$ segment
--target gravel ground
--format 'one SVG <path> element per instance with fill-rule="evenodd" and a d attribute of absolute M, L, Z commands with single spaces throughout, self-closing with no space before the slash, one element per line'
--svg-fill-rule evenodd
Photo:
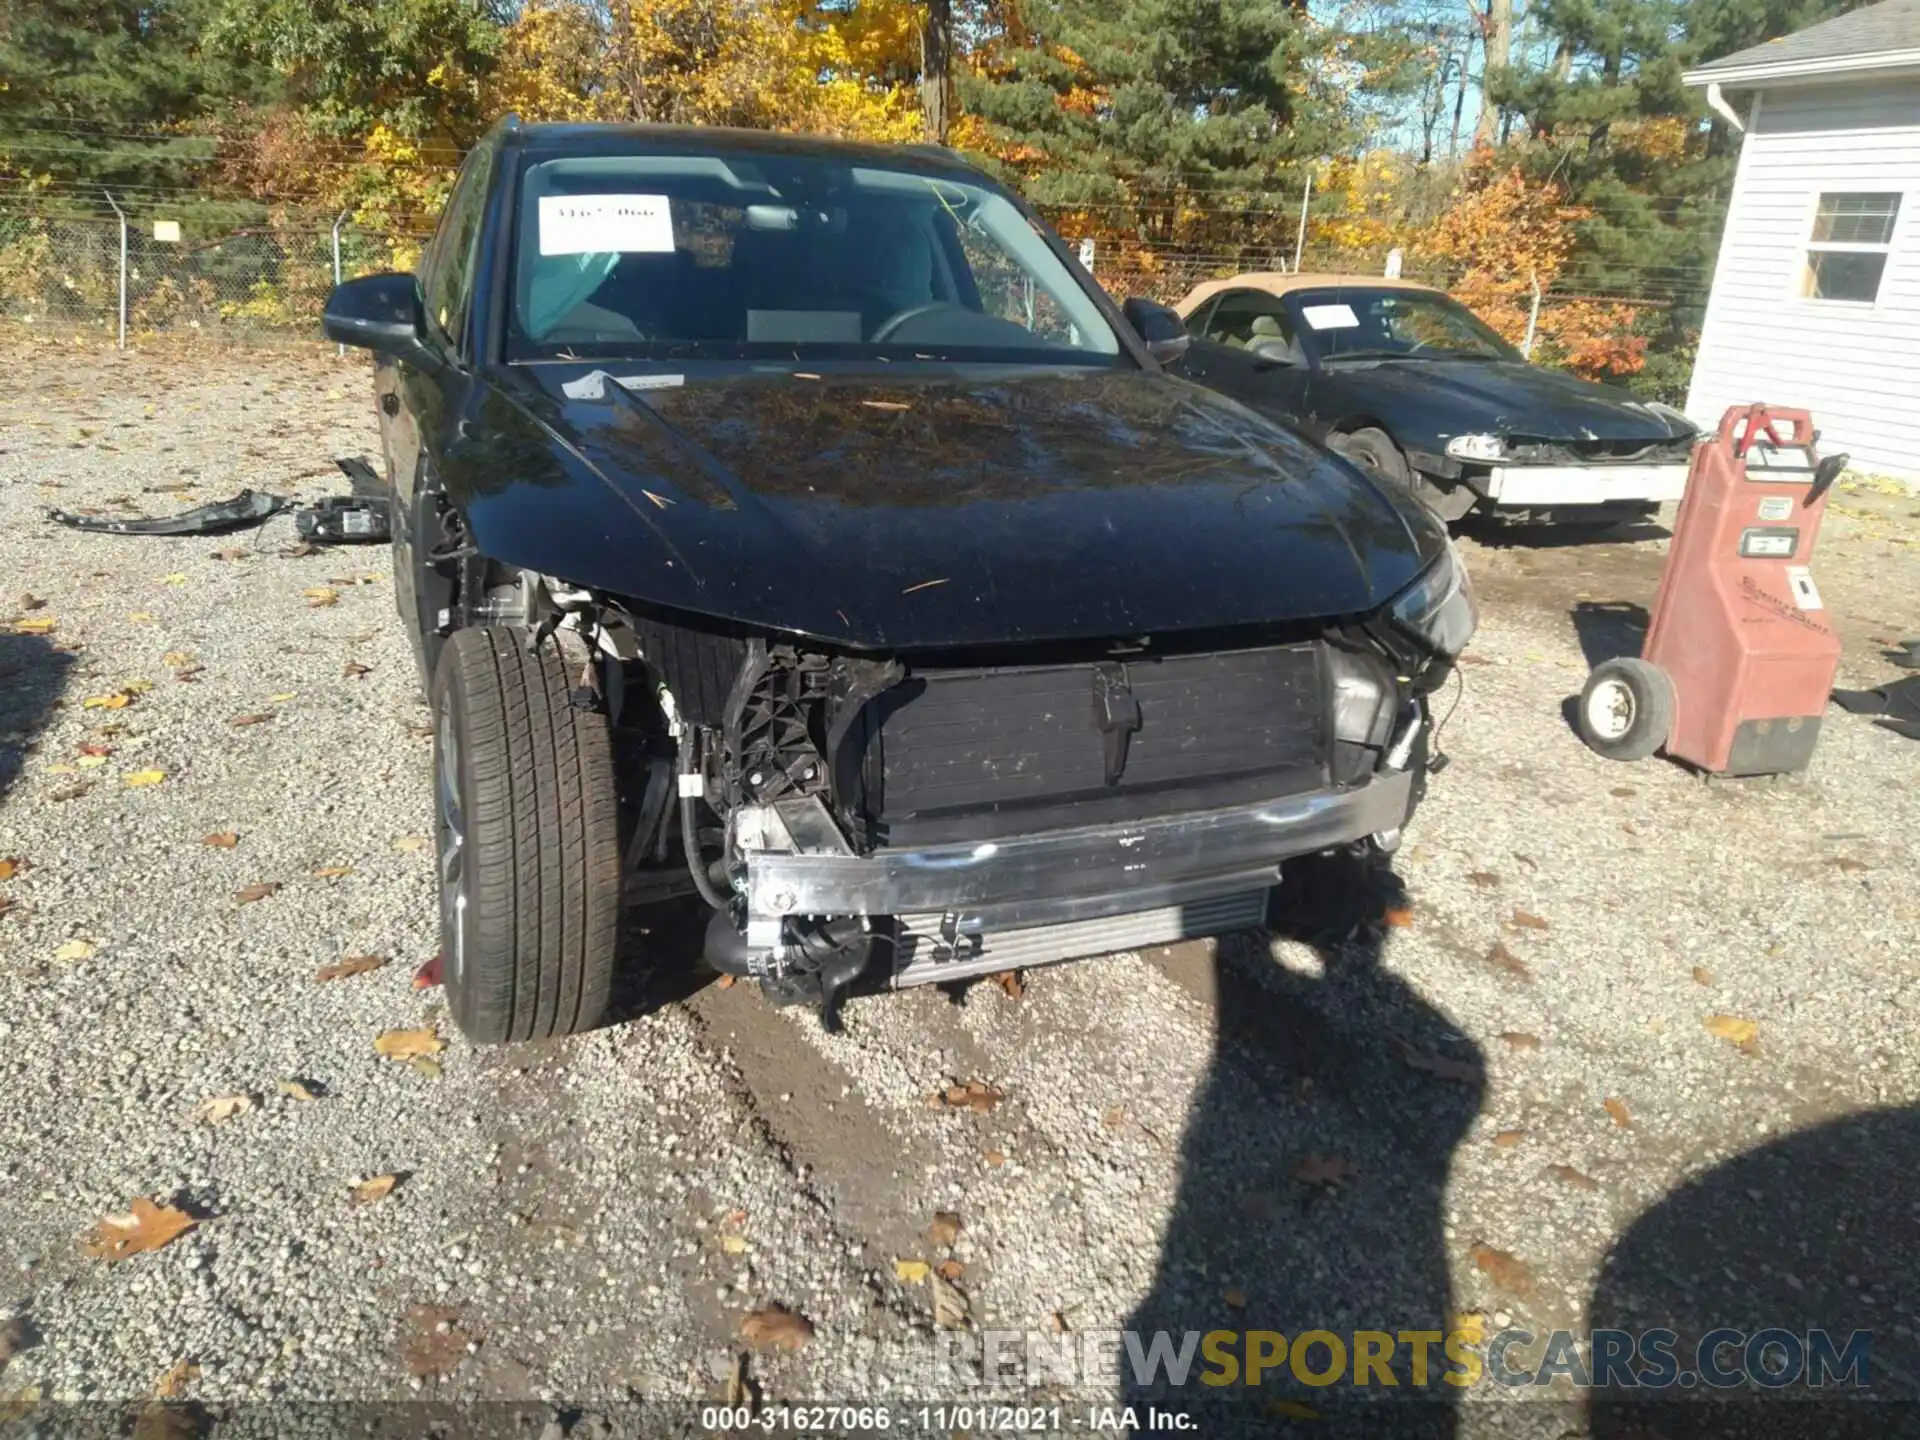
<path fill-rule="evenodd" d="M 1920 1153 L 1919 746 L 1835 710 L 1812 771 L 1795 781 L 1707 784 L 1664 762 L 1610 766 L 1582 748 L 1561 713 L 1594 651 L 1621 644 L 1657 578 L 1661 534 L 1578 547 L 1483 533 L 1465 545 L 1487 606 L 1437 779 L 1388 883 L 1362 891 L 1325 866 L 1297 878 L 1269 933 L 1030 972 L 1018 997 L 990 984 L 854 1000 L 843 1036 L 735 985 L 629 987 L 619 1024 L 567 1042 L 484 1051 L 466 1046 L 414 973 L 435 951 L 426 722 L 380 550 L 289 555 L 291 523 L 220 540 L 87 537 L 47 523 L 45 505 L 165 510 L 253 486 L 304 498 L 345 489 L 328 457 L 378 452 L 364 365 L 322 353 L 1 354 L 17 380 L 0 402 L 0 616 L 49 633 L 0 633 L 0 857 L 18 863 L 0 893 L 0 1320 L 1 1397 L 132 1402 L 164 1381 L 195 1401 L 489 1399 L 604 1408 L 640 1397 L 720 1398 L 735 1368 L 743 1313 L 777 1301 L 812 1322 L 809 1344 L 753 1353 L 747 1376 L 765 1398 L 932 1396 L 930 1286 L 900 1280 L 895 1261 L 951 1261 L 976 1326 L 1074 1334 L 1124 1328 L 1425 1329 L 1471 1311 L 1491 1329 L 1650 1323 L 1870 1327 L 1879 1383 L 1920 1393 L 1920 1210 L 1909 1180 Z M 1873 641 L 1920 633 L 1920 503 L 1860 488 L 1842 496 L 1818 564 L 1856 684 L 1891 678 Z M 200 1222 L 166 1247 L 113 1265 L 78 1253 L 75 1240 L 138 1196 L 176 1205 Z M 381 1031 L 435 1026 L 448 1047 L 422 1068 L 375 1053 Z M 930 1092 L 978 1078 L 1005 1092 L 988 1113 L 929 1107 Z M 1510 1406 L 1467 1405 L 1462 1433 L 1507 1433 Z M 1277 1393 L 1328 1404 L 1290 1379 L 1231 1402 L 1253 1415 Z M 1713 1015 L 1755 1023 L 1744 1048 L 1708 1031 Z M 321 982 L 320 967 L 369 954 L 384 967 Z M 384 1199 L 353 1204 L 353 1183 L 397 1175 Z M 210 1098 L 252 1102 L 217 1124 L 195 1117 Z M 960 1215 L 958 1238 L 927 1235 L 936 1211 Z M 1545 1434 L 1587 1433 L 1558 1411 Z"/>

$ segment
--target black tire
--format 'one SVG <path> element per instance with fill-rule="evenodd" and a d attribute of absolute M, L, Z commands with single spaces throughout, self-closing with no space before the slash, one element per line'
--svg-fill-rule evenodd
<path fill-rule="evenodd" d="M 1633 656 L 1606 660 L 1592 671 L 1578 702 L 1577 727 L 1582 740 L 1601 757 L 1622 761 L 1636 761 L 1655 754 L 1670 738 L 1674 716 L 1674 698 L 1671 681 L 1659 667 Z"/>
<path fill-rule="evenodd" d="M 440 870 L 443 976 L 454 1020 L 469 1039 L 487 1043 L 545 1038 L 590 1029 L 607 1006 L 618 944 L 621 868 L 616 781 L 606 717 L 570 703 L 568 671 L 553 640 L 529 655 L 523 628 L 458 630 L 446 640 L 434 676 L 436 852 Z"/>
<path fill-rule="evenodd" d="M 1389 435 L 1376 428 L 1367 427 L 1331 436 L 1327 442 L 1329 447 L 1364 470 L 1404 489 L 1413 489 L 1413 473 L 1405 457 Z"/>

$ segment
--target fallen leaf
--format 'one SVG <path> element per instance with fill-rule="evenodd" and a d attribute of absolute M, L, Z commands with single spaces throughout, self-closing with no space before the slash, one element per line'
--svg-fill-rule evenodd
<path fill-rule="evenodd" d="M 970 1327 L 970 1302 L 964 1292 L 956 1285 L 938 1273 L 928 1273 L 926 1282 L 931 1292 L 933 1317 L 936 1328 L 946 1330 L 960 1330 Z"/>
<path fill-rule="evenodd" d="M 78 748 L 81 756 L 105 758 L 114 754 L 112 747 L 102 744 L 90 742 L 81 744 Z"/>
<path fill-rule="evenodd" d="M 172 586 L 181 586 L 189 583 L 188 575 L 182 572 L 173 572 L 162 577 L 161 583 Z"/>
<path fill-rule="evenodd" d="M 926 1233 L 931 1244 L 943 1248 L 952 1248 L 963 1228 L 962 1217 L 955 1211 L 936 1211 Z"/>
<path fill-rule="evenodd" d="M 1829 862 L 1842 873 L 1857 873 L 1866 871 L 1871 868 L 1863 862 L 1848 856 L 1839 856 L 1834 858 Z"/>
<path fill-rule="evenodd" d="M 1712 972 L 1704 966 L 1696 965 L 1691 968 L 1691 977 L 1694 983 L 1708 988 L 1714 984 L 1715 978 Z"/>
<path fill-rule="evenodd" d="M 231 726 L 241 727 L 255 725 L 272 721 L 275 717 L 274 712 L 256 712 L 239 715 L 231 718 L 227 723 Z"/>
<path fill-rule="evenodd" d="M 350 1188 L 350 1204 L 365 1205 L 375 1203 L 392 1192 L 398 1182 L 397 1174 L 387 1173 L 354 1183 Z"/>
<path fill-rule="evenodd" d="M 416 852 L 426 849 L 429 843 L 427 837 L 416 835 L 398 837 L 393 843 L 394 850 L 409 853 Z"/>
<path fill-rule="evenodd" d="M 86 697 L 82 703 L 82 709 L 103 709 L 116 710 L 126 708 L 131 702 L 132 697 L 125 692 L 117 692 L 109 695 Z"/>
<path fill-rule="evenodd" d="M 988 978 L 1002 990 L 1009 998 L 1017 1001 L 1023 997 L 1024 987 L 1019 973 L 1016 969 L 992 973 Z"/>
<path fill-rule="evenodd" d="M 1496 941 L 1485 957 L 1488 964 L 1498 971 L 1522 980 L 1531 980 L 1532 974 L 1530 966 L 1501 942 Z"/>
<path fill-rule="evenodd" d="M 283 547 L 276 553 L 282 558 L 303 558 L 314 553 L 316 547 L 310 543 L 302 541 L 289 546 Z"/>
<path fill-rule="evenodd" d="M 1545 932 L 1550 929 L 1549 923 L 1543 917 L 1520 910 L 1515 910 L 1508 923 L 1511 927 Z"/>
<path fill-rule="evenodd" d="M 152 1391 L 154 1398 L 163 1400 L 178 1399 L 188 1385 L 201 1374 L 200 1368 L 184 1358 L 174 1364 L 155 1384 Z"/>
<path fill-rule="evenodd" d="M 426 1055 L 413 1055 L 405 1061 L 409 1068 L 429 1079 L 439 1079 L 443 1073 L 443 1067 L 439 1062 Z"/>
<path fill-rule="evenodd" d="M 446 1048 L 433 1028 L 420 1028 L 409 1030 L 391 1030 L 382 1032 L 373 1043 L 376 1052 L 386 1057 L 405 1060 L 417 1055 L 436 1053 Z"/>
<path fill-rule="evenodd" d="M 10 880 L 28 868 L 28 862 L 16 857 L 0 858 L 0 881 Z"/>
<path fill-rule="evenodd" d="M 1638 793 L 1634 787 L 1622 785 L 1611 788 L 1610 794 L 1616 797 L 1623 798 L 1632 797 Z"/>
<path fill-rule="evenodd" d="M 139 623 L 152 623 L 155 619 L 154 615 L 148 612 L 130 612 L 127 617 L 130 622 Z"/>
<path fill-rule="evenodd" d="M 1385 910 L 1382 918 L 1384 925 L 1390 928 L 1411 928 L 1414 922 L 1414 916 L 1411 907 L 1391 907 Z"/>
<path fill-rule="evenodd" d="M 317 1097 L 310 1087 L 298 1079 L 289 1078 L 278 1081 L 276 1086 L 277 1092 L 295 1101 L 308 1102 L 316 1101 Z"/>
<path fill-rule="evenodd" d="M 211 557 L 218 560 L 231 561 L 245 558 L 249 552 L 244 548 L 226 548 L 211 552 Z"/>
<path fill-rule="evenodd" d="M 1508 1031 L 1499 1033 L 1497 1038 L 1516 1050 L 1536 1051 L 1541 1048 L 1542 1042 L 1538 1036 L 1525 1032 Z"/>
<path fill-rule="evenodd" d="M 1501 882 L 1499 875 L 1489 871 L 1475 871 L 1468 874 L 1467 878 L 1473 885 L 1479 888 L 1496 888 Z"/>
<path fill-rule="evenodd" d="M 56 802 L 68 801 L 82 797 L 89 792 L 91 785 L 87 783 L 82 783 L 49 792 L 49 800 Z"/>
<path fill-rule="evenodd" d="M 1311 1154 L 1296 1163 L 1293 1173 L 1295 1179 L 1306 1184 L 1336 1188 L 1360 1173 L 1359 1169 L 1343 1156 Z"/>
<path fill-rule="evenodd" d="M 1599 1182 L 1570 1165 L 1556 1164 L 1547 1167 L 1547 1174 L 1577 1189 L 1587 1192 L 1597 1192 L 1600 1188 Z"/>
<path fill-rule="evenodd" d="M 176 650 L 172 650 L 164 653 L 161 658 L 163 664 L 171 668 L 179 668 L 193 663 L 193 658 L 190 653 Z"/>
<path fill-rule="evenodd" d="M 1524 1129 L 1514 1128 L 1500 1131 L 1492 1138 L 1492 1144 L 1498 1148 L 1514 1148 L 1520 1144 L 1526 1133 Z"/>
<path fill-rule="evenodd" d="M 357 662 L 350 661 L 343 666 L 343 678 L 358 678 L 372 673 L 373 667 Z"/>
<path fill-rule="evenodd" d="M 1756 1047 L 1758 1031 L 1757 1022 L 1726 1014 L 1713 1014 L 1703 1018 L 1703 1026 L 1711 1034 L 1728 1041 L 1747 1053 L 1752 1053 Z"/>
<path fill-rule="evenodd" d="M 338 592 L 331 587 L 321 586 L 306 588 L 302 593 L 306 600 L 308 608 L 321 608 L 335 605 L 339 598 Z"/>
<path fill-rule="evenodd" d="M 1061 1312 L 1053 1311 L 1049 1318 L 1049 1330 L 1055 1334 L 1063 1334 L 1068 1333 L 1069 1327 L 1065 1318 Z"/>
<path fill-rule="evenodd" d="M 1623 1101 L 1616 1097 L 1607 1097 L 1603 1103 L 1603 1107 L 1618 1128 L 1632 1128 L 1633 1123 L 1627 1107 Z"/>
<path fill-rule="evenodd" d="M 312 872 L 313 877 L 326 879 L 339 878 L 352 875 L 354 872 L 352 866 L 328 866 L 315 868 Z"/>
<path fill-rule="evenodd" d="M 931 1272 L 931 1267 L 927 1261 L 915 1259 L 895 1258 L 894 1263 L 895 1277 L 903 1283 L 912 1284 L 924 1283 Z"/>
<path fill-rule="evenodd" d="M 253 1098 L 245 1093 L 208 1098 L 195 1109 L 194 1122 L 211 1126 L 218 1125 L 235 1116 L 251 1110 L 255 1104 Z"/>
<path fill-rule="evenodd" d="M 724 1253 L 737 1256 L 745 1254 L 749 1247 L 749 1243 L 745 1237 L 737 1234 L 725 1234 L 720 1237 L 719 1244 Z"/>
<path fill-rule="evenodd" d="M 1006 1158 L 1003 1152 L 997 1149 L 991 1149 L 983 1153 L 983 1161 L 991 1168 L 999 1168 L 1005 1164 Z"/>
<path fill-rule="evenodd" d="M 1248 1303 L 1248 1298 L 1243 1290 L 1239 1286 L 1228 1285 L 1222 1292 L 1222 1299 L 1230 1307 L 1236 1309 L 1245 1309 Z"/>
<path fill-rule="evenodd" d="M 416 991 L 437 987 L 442 984 L 443 966 L 443 955 L 436 955 L 418 967 L 412 978 L 411 988 Z"/>
<path fill-rule="evenodd" d="M 269 703 L 280 704 L 289 702 L 297 698 L 297 692 L 281 692 L 269 695 Z"/>
<path fill-rule="evenodd" d="M 320 968 L 315 977 L 317 982 L 325 982 L 370 972 L 379 969 L 388 963 L 387 957 L 375 955 L 357 955 L 344 957 L 338 961 Z"/>
<path fill-rule="evenodd" d="M 55 617 L 47 616 L 13 621 L 12 629 L 16 634 L 31 635 L 47 635 L 57 628 L 58 622 Z"/>
<path fill-rule="evenodd" d="M 773 1303 L 743 1316 L 739 1331 L 746 1340 L 757 1348 L 774 1348 L 797 1350 L 809 1342 L 814 1335 L 814 1327 L 808 1320 L 781 1304 Z"/>
<path fill-rule="evenodd" d="M 240 837 L 237 832 L 215 832 L 202 837 L 201 844 L 216 848 L 235 848 L 239 842 Z"/>
<path fill-rule="evenodd" d="M 958 1259 L 949 1258 L 942 1261 L 934 1267 L 936 1272 L 941 1278 L 950 1282 L 958 1280 L 964 1272 L 965 1266 Z"/>
<path fill-rule="evenodd" d="M 1472 1083 L 1481 1080 L 1481 1072 L 1478 1064 L 1419 1050 L 1399 1037 L 1394 1037 L 1393 1044 L 1402 1061 L 1411 1068 L 1432 1074 L 1441 1079 L 1464 1083 Z"/>
<path fill-rule="evenodd" d="M 236 899 L 239 904 L 252 903 L 270 897 L 281 888 L 280 882 L 258 882 L 237 892 Z"/>
<path fill-rule="evenodd" d="M 1125 1104 L 1115 1104 L 1104 1110 L 1101 1116 L 1101 1122 L 1106 1128 L 1118 1130 L 1124 1127 L 1127 1117 L 1127 1110 Z"/>
<path fill-rule="evenodd" d="M 718 988 L 723 990 L 732 988 L 737 982 L 737 977 L 728 973 L 722 973 L 716 983 Z"/>
<path fill-rule="evenodd" d="M 963 1109 L 983 1113 L 990 1112 L 1004 1097 L 1003 1091 L 979 1079 L 962 1084 L 955 1084 L 928 1097 L 928 1104 L 935 1108 Z"/>
<path fill-rule="evenodd" d="M 174 1207 L 156 1205 L 146 1197 L 136 1197 L 130 1203 L 129 1214 L 106 1216 L 80 1240 L 80 1252 L 88 1257 L 117 1262 L 137 1254 L 158 1250 L 198 1223 L 193 1217 Z"/>
<path fill-rule="evenodd" d="M 91 943 L 84 940 L 74 939 L 64 943 L 55 950 L 53 957 L 56 961 L 71 962 L 85 960 L 93 957 L 97 948 Z"/>
<path fill-rule="evenodd" d="M 1531 1270 L 1511 1253 L 1483 1244 L 1475 1244 L 1470 1253 L 1477 1267 L 1485 1273 L 1498 1288 L 1523 1297 L 1531 1294 L 1535 1283 Z"/>
<path fill-rule="evenodd" d="M 83 755 L 76 762 L 77 766 L 82 769 L 97 768 L 106 765 L 106 757 L 95 755 Z"/>
<path fill-rule="evenodd" d="M 158 769 L 144 769 L 128 773 L 124 778 L 126 785 L 133 787 L 143 787 L 157 785 L 166 778 L 166 772 Z"/>

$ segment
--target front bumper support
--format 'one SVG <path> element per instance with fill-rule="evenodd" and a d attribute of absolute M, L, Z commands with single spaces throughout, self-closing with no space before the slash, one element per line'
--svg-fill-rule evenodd
<path fill-rule="evenodd" d="M 1058 924 L 1197 901 L 1275 883 L 1279 861 L 1397 830 L 1407 819 L 1413 778 L 1405 772 L 1384 772 L 1351 789 L 1318 791 L 1252 805 L 1137 822 L 1040 833 L 991 842 L 936 845 L 864 856 L 787 850 L 758 850 L 747 855 L 746 895 L 750 923 L 804 915 L 861 916 L 948 913 L 974 924 L 1008 927 Z"/>
<path fill-rule="evenodd" d="M 1498 506 L 1520 506 L 1544 508 L 1602 504 L 1614 502 L 1660 503 L 1678 500 L 1684 492 L 1689 466 L 1684 462 L 1674 464 L 1526 465 L 1495 465 L 1478 484 L 1487 499 Z"/>

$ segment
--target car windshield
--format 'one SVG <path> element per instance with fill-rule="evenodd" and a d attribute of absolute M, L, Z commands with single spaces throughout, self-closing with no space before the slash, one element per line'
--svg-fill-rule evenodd
<path fill-rule="evenodd" d="M 1472 359 L 1519 360 L 1522 356 L 1461 304 L 1444 295 L 1420 290 L 1387 289 L 1367 290 L 1343 288 L 1336 291 L 1309 292 L 1299 296 L 1300 311 L 1323 360 Z"/>
<path fill-rule="evenodd" d="M 998 190 L 916 170 L 773 152 L 768 154 L 578 156 L 538 161 L 524 171 L 520 192 L 507 356 L 514 360 L 672 357 L 914 360 L 1119 364 L 1123 346 L 1097 307 L 1025 215 Z"/>

